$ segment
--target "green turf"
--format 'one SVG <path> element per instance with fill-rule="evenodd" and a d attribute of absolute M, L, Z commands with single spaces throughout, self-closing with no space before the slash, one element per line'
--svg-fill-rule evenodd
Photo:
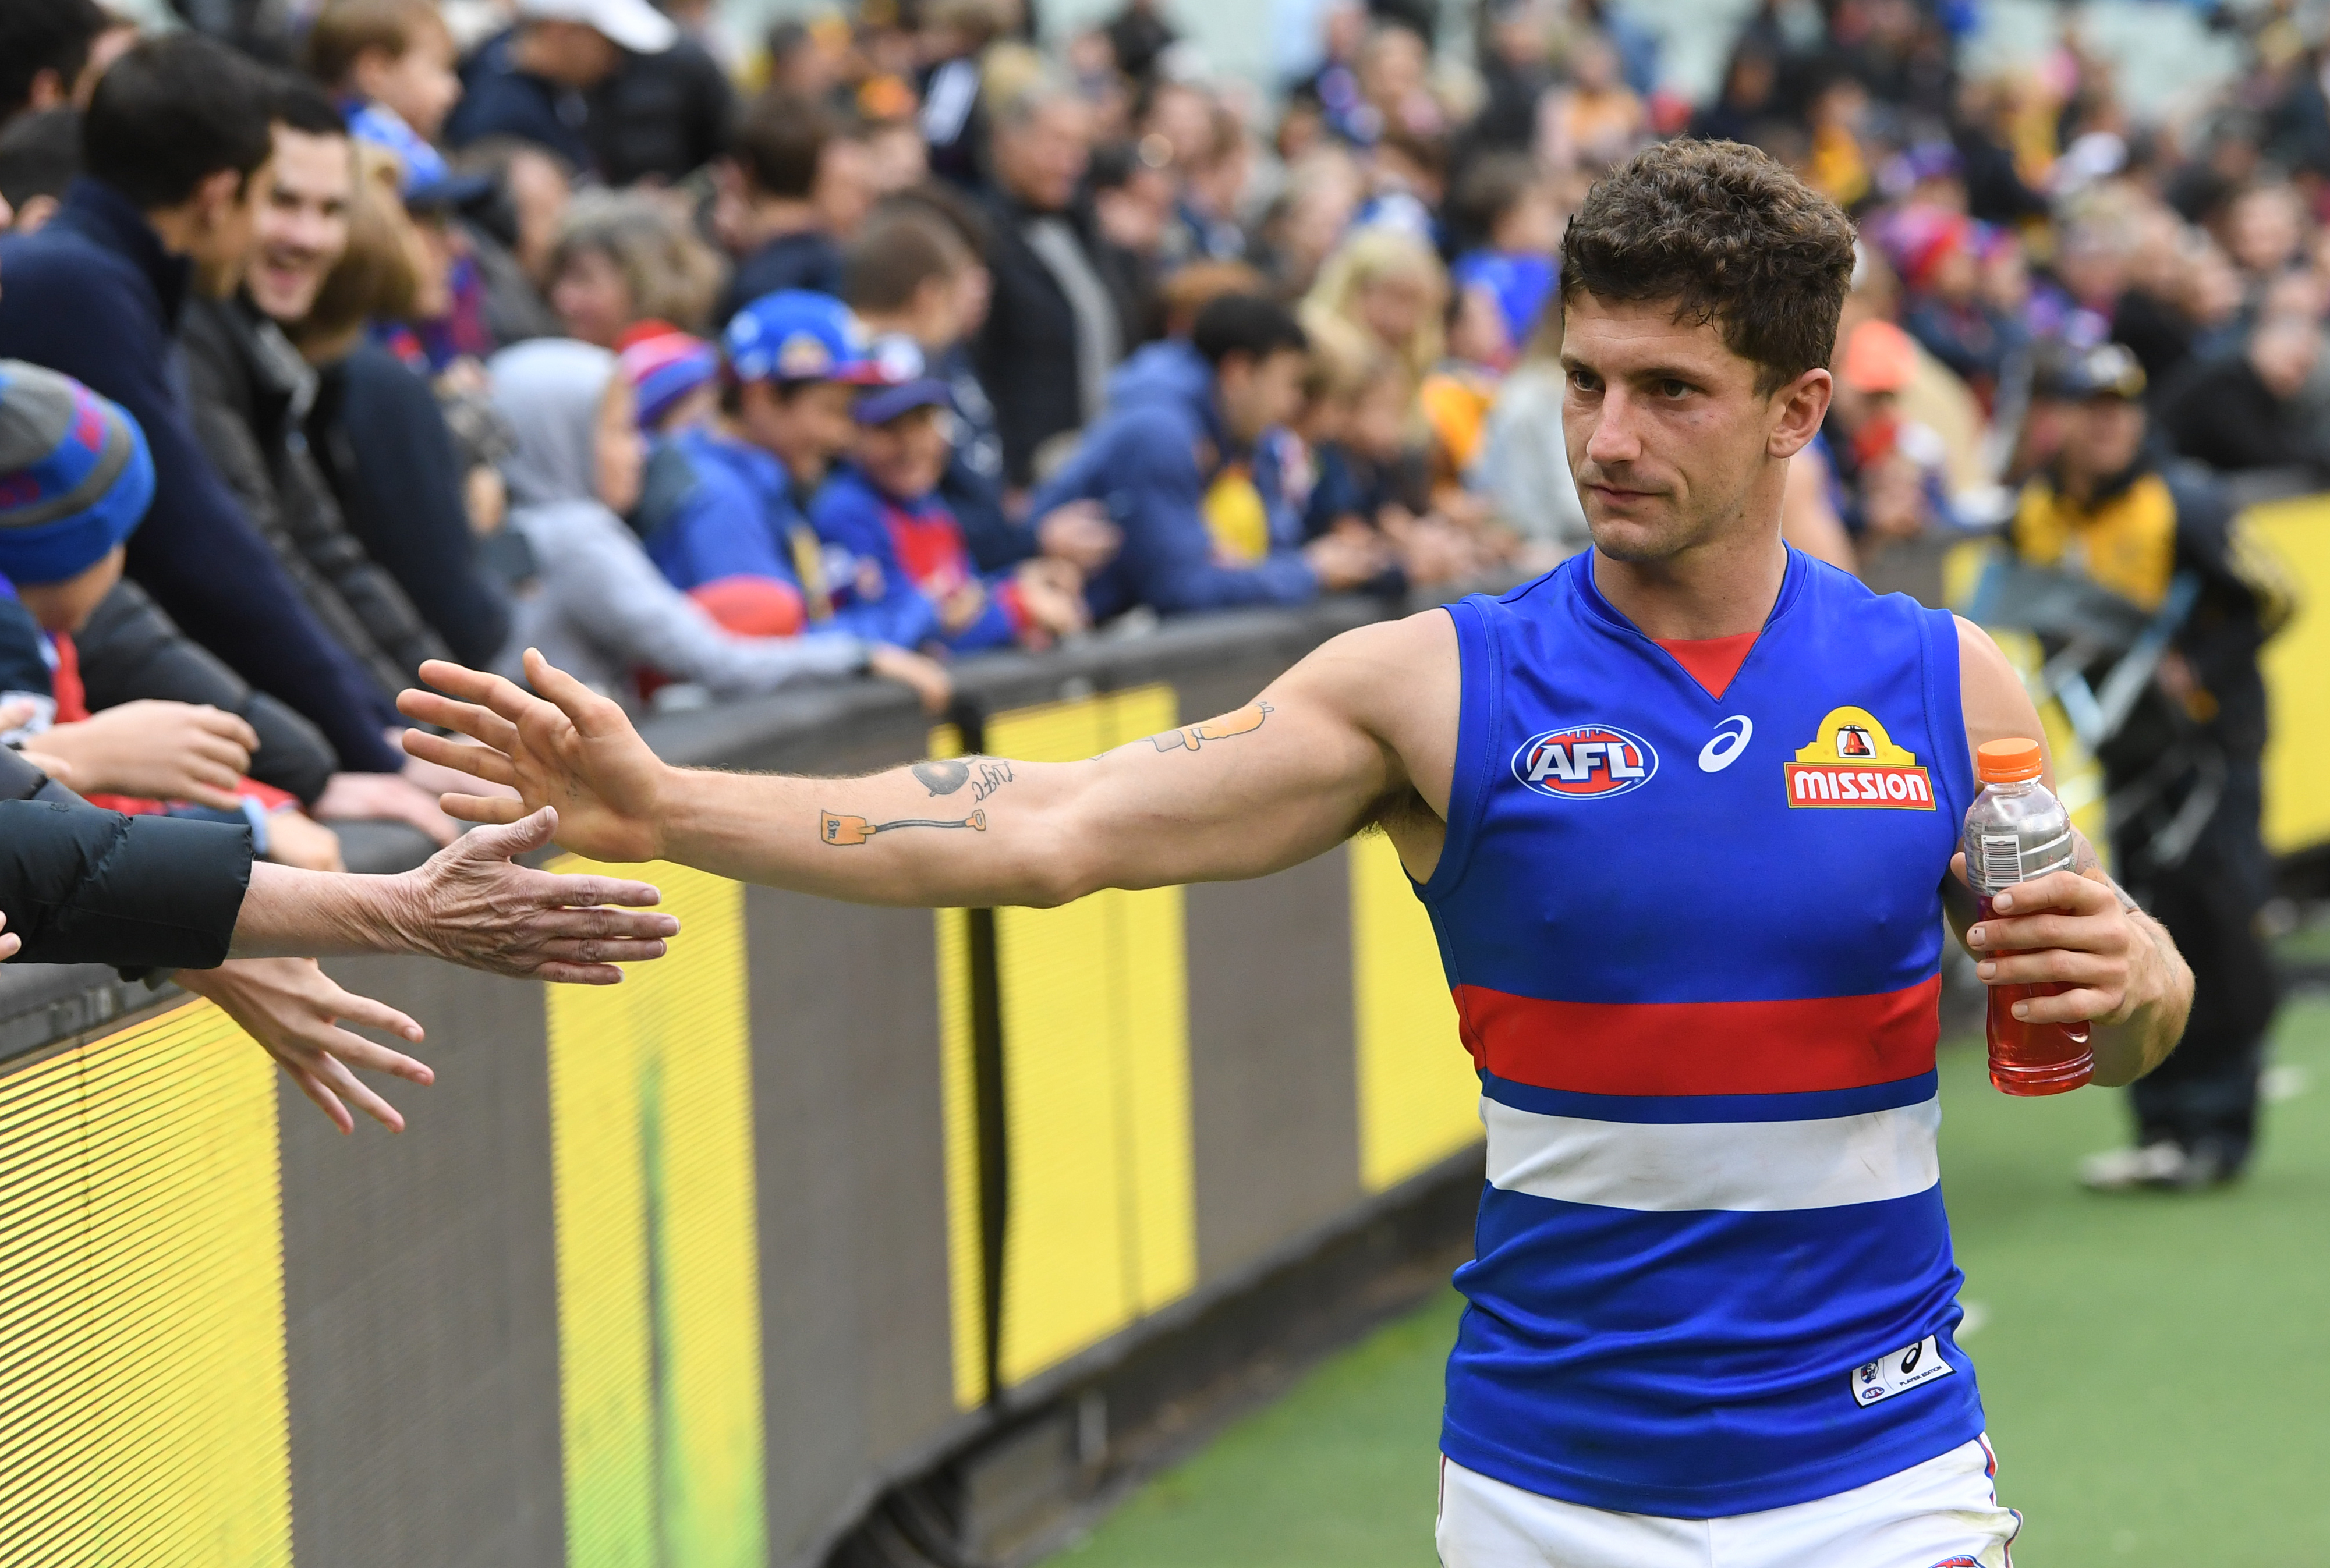
<path fill-rule="evenodd" d="M 2315 997 L 2284 1009 L 2274 1059 L 2309 1082 L 2303 1092 L 2270 1108 L 2266 1146 L 2248 1181 L 2237 1189 L 2191 1196 L 2088 1195 L 2070 1179 L 2077 1157 L 2124 1136 L 2120 1096 L 2094 1091 L 2047 1100 L 2011 1100 L 1988 1090 L 1976 1050 L 1944 1053 L 1946 1184 L 1976 1328 L 1970 1337 L 2002 1460 L 2002 1498 L 2028 1517 L 2016 1558 L 2029 1568 L 2171 1564 L 2212 1568 L 2316 1568 L 2330 1563 L 2330 1001 Z M 1088 1568 L 1429 1568 L 1439 1375 L 1456 1316 L 1452 1294 L 1325 1364 L 1280 1402 L 1240 1422 L 1198 1456 L 1151 1483 L 1058 1563 Z"/>

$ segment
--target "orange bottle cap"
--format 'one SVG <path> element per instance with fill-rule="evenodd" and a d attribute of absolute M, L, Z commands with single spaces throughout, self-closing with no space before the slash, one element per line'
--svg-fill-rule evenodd
<path fill-rule="evenodd" d="M 1986 783 L 2015 782 L 2038 779 L 2041 772 L 2041 750 L 2037 741 L 2025 738 L 2013 738 L 1984 741 L 1977 749 L 1977 773 L 1981 781 Z"/>

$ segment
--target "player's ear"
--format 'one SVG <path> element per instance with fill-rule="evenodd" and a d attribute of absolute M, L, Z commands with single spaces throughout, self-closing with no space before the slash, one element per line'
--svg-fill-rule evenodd
<path fill-rule="evenodd" d="M 1784 462 L 1807 445 L 1822 427 L 1834 387 L 1830 371 L 1817 366 L 1805 371 L 1774 391 L 1769 403 L 1776 419 L 1767 439 L 1767 455 Z"/>

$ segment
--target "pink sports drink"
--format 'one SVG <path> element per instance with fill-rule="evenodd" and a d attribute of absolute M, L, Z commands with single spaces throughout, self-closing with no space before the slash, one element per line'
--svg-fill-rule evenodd
<path fill-rule="evenodd" d="M 1994 895 L 2014 885 L 2074 864 L 2074 847 L 2067 809 L 2041 780 L 2041 748 L 2031 739 L 1984 741 L 1977 750 L 1977 773 L 1983 788 L 1965 819 L 1962 841 L 1969 881 L 1979 900 L 1980 919 L 1991 919 Z M 2060 993 L 2070 987 L 2060 982 L 1996 985 L 1988 987 L 1987 1035 L 1991 1082 L 2003 1093 L 2020 1096 L 2051 1095 L 2080 1087 L 2091 1077 L 2090 1029 L 2087 1024 L 2034 1023 L 2016 1018 L 2012 1010 L 2017 1001 Z"/>

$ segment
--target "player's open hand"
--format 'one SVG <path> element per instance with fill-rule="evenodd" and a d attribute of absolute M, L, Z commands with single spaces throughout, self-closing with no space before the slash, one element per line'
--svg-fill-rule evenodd
<path fill-rule="evenodd" d="M 511 826 L 474 831 L 403 878 L 393 921 L 407 945 L 432 956 L 491 973 L 563 983 L 615 984 L 623 978 L 616 964 L 659 958 L 680 927 L 675 917 L 649 911 L 661 897 L 651 884 L 597 875 L 560 875 L 516 864 L 514 857 L 547 845 L 557 828 L 557 812 L 543 809 Z"/>
<path fill-rule="evenodd" d="M 599 695 L 529 648 L 524 665 L 538 697 L 502 677 L 440 660 L 423 663 L 421 675 L 440 692 L 408 689 L 397 698 L 406 717 L 457 732 L 483 744 L 475 747 L 415 731 L 405 732 L 403 748 L 415 757 L 516 790 L 518 798 L 448 792 L 440 801 L 450 816 L 474 823 L 507 825 L 547 805 L 557 808 L 561 845 L 606 862 L 638 862 L 658 858 L 661 845 L 659 797 L 665 767 L 642 741 L 618 703 Z"/>
<path fill-rule="evenodd" d="M 1987 985 L 2057 983 L 2070 987 L 2057 995 L 2036 997 L 2017 1004 L 2017 1015 L 2032 1022 L 2125 1024 L 2144 997 L 2135 981 L 2136 966 L 2151 950 L 2109 883 L 2061 869 L 2005 889 L 1993 899 L 1993 914 L 1968 928 L 1965 944 L 1977 959 L 1976 976 Z M 1965 881 L 1964 855 L 1953 857 L 1952 871 Z"/>

